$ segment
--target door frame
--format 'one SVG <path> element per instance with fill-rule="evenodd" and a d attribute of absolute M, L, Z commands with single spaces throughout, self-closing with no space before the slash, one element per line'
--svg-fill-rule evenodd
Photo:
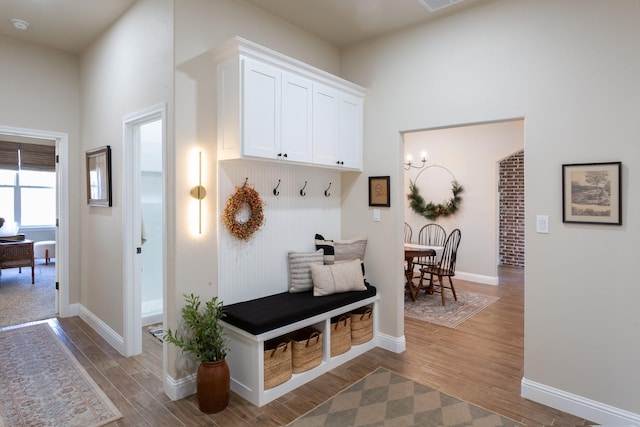
<path fill-rule="evenodd" d="M 4 126 L 0 126 L 0 134 L 46 139 L 52 139 L 56 141 L 56 154 L 58 155 L 56 189 L 56 196 L 58 209 L 56 213 L 58 224 L 56 228 L 56 280 L 58 284 L 56 311 L 60 317 L 69 317 L 77 314 L 77 307 L 71 308 L 69 301 L 69 217 L 70 207 L 69 196 L 70 192 L 69 183 L 69 137 L 67 133 L 52 131 Z"/>
<path fill-rule="evenodd" d="M 166 187 L 164 181 L 166 174 L 166 104 L 162 103 L 123 117 L 123 166 L 124 178 L 122 182 L 123 206 L 122 212 L 123 234 L 123 279 L 124 325 L 123 329 L 124 355 L 128 357 L 142 353 L 141 277 L 140 271 L 142 259 L 136 252 L 141 245 L 141 208 L 140 197 L 141 189 L 140 148 L 138 131 L 141 124 L 158 120 L 162 120 L 162 134 L 163 206 L 166 202 Z M 162 281 L 163 291 L 163 306 L 166 306 L 166 263 L 163 263 Z M 162 256 L 166 261 L 166 233 L 163 232 L 162 242 L 163 252 Z M 163 213 L 163 230 L 166 230 L 166 219 Z"/>

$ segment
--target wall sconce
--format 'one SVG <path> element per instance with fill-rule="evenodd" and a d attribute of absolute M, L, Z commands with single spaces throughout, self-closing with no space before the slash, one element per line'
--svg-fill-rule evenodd
<path fill-rule="evenodd" d="M 198 200 L 198 234 L 202 234 L 202 199 L 204 199 L 206 195 L 206 189 L 202 185 L 202 153 L 200 150 L 198 153 L 198 185 L 191 188 L 190 193 L 192 197 Z"/>
<path fill-rule="evenodd" d="M 424 168 L 426 164 L 427 160 L 427 153 L 426 151 L 422 151 L 421 156 L 421 166 L 414 166 L 412 163 L 412 155 L 408 153 L 406 160 L 408 160 L 404 163 L 403 163 L 405 171 L 406 170 L 410 170 L 411 168 L 420 169 Z"/>

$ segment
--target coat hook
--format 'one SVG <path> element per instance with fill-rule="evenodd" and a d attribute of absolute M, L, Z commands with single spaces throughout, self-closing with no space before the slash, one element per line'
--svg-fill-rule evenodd
<path fill-rule="evenodd" d="M 306 197 L 306 192 L 304 192 L 304 188 L 305 189 L 307 185 L 307 181 L 305 181 L 305 183 L 303 187 L 300 191 L 300 195 L 304 197 L 305 195 Z"/>
<path fill-rule="evenodd" d="M 277 195 L 278 197 L 279 193 L 278 189 L 281 182 L 281 181 L 282 180 L 278 179 L 278 183 L 276 187 L 273 189 L 273 193 L 276 197 Z"/>
<path fill-rule="evenodd" d="M 330 195 L 330 193 L 328 192 L 332 184 L 331 181 L 329 185 L 327 188 L 324 192 L 324 195 L 327 197 L 331 196 Z"/>
<path fill-rule="evenodd" d="M 243 188 L 245 188 L 247 186 L 248 180 L 248 176 L 247 178 L 246 176 L 245 181 L 242 187 Z"/>

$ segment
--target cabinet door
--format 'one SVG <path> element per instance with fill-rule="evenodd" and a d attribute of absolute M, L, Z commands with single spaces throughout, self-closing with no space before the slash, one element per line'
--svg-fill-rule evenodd
<path fill-rule="evenodd" d="M 290 73 L 282 72 L 282 102 L 281 106 L 282 110 L 281 133 L 281 158 L 291 161 L 304 162 L 310 163 L 312 159 L 312 83 L 308 80 Z"/>
<path fill-rule="evenodd" d="M 337 137 L 338 129 L 338 94 L 336 90 L 320 85 L 315 84 L 313 91 L 313 163 L 332 166 L 339 166 L 336 154 Z"/>
<path fill-rule="evenodd" d="M 362 139 L 363 117 L 363 99 L 346 94 L 341 94 L 338 103 L 338 130 L 337 157 L 341 167 L 362 170 Z"/>
<path fill-rule="evenodd" d="M 246 58 L 243 60 L 242 91 L 242 147 L 243 155 L 275 159 L 280 151 L 281 95 L 281 73 L 278 69 L 250 59 Z"/>

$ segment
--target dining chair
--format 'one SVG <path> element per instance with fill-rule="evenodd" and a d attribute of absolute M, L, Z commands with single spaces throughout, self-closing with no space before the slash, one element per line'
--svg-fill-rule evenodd
<path fill-rule="evenodd" d="M 412 229 L 410 225 L 406 222 L 404 222 L 404 243 L 411 243 L 412 237 Z"/>
<path fill-rule="evenodd" d="M 432 246 L 444 246 L 447 237 L 445 229 L 437 223 L 430 223 L 423 226 L 420 230 L 418 236 L 418 244 Z M 434 265 L 438 262 L 435 256 L 428 257 L 426 256 L 418 258 L 414 265 L 419 266 L 419 269 L 424 268 L 430 265 Z"/>
<path fill-rule="evenodd" d="M 457 297 L 452 279 L 455 275 L 455 269 L 457 256 L 457 252 L 461 239 L 461 231 L 455 228 L 447 238 L 445 243 L 443 252 L 439 261 L 434 265 L 428 265 L 420 269 L 421 273 L 420 284 L 425 274 L 429 274 L 429 287 L 424 289 L 434 292 L 440 292 L 443 306 L 445 305 L 445 301 L 444 288 L 451 289 L 455 300 L 457 301 Z M 437 284 L 439 290 L 434 289 L 434 275 L 438 278 Z M 445 286 L 443 278 L 448 277 L 449 286 Z"/>

